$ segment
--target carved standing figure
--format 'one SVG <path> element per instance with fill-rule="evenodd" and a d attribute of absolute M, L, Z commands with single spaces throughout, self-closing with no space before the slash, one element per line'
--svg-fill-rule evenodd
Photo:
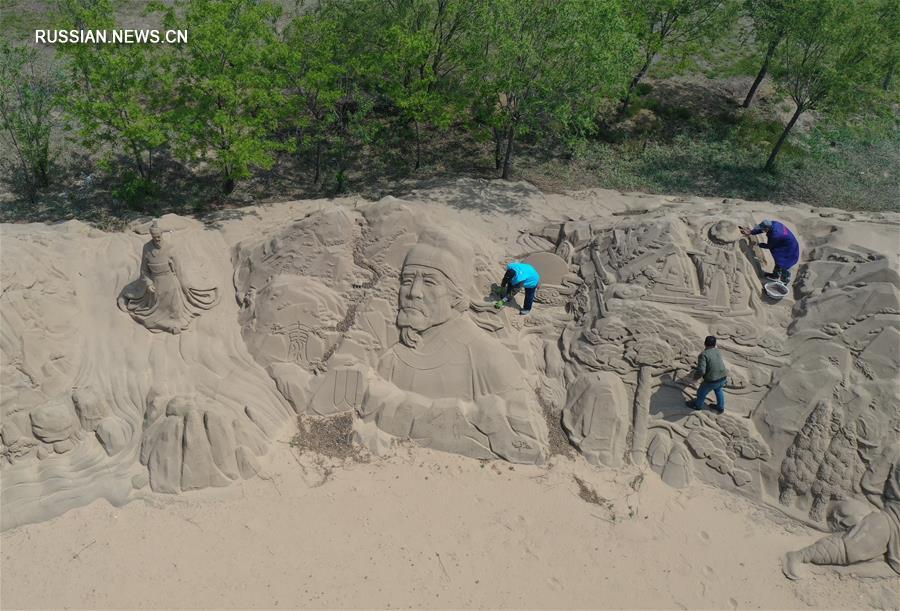
<path fill-rule="evenodd" d="M 170 245 L 164 238 L 163 231 L 155 220 L 149 228 L 151 240 L 144 245 L 141 259 L 140 278 L 125 287 L 117 300 L 120 309 L 130 314 L 134 320 L 153 332 L 166 332 L 177 334 L 187 329 L 193 319 L 216 305 L 219 299 L 217 288 L 201 289 L 190 287 L 187 283 L 179 261 Z"/>

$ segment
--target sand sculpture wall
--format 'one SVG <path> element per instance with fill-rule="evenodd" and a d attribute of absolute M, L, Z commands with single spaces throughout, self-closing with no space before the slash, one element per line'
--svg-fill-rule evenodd
<path fill-rule="evenodd" d="M 106 234 L 74 222 L 55 227 L 3 227 L 2 435 L 4 527 L 47 517 L 101 496 L 120 503 L 144 485 L 165 493 L 225 484 L 254 473 L 274 434 L 295 413 L 323 419 L 346 411 L 354 414 L 354 440 L 377 455 L 401 440 L 469 456 L 541 464 L 550 455 L 548 429 L 562 425 L 572 444 L 597 466 L 644 465 L 678 488 L 697 478 L 753 496 L 822 528 L 847 528 L 870 508 L 862 486 L 900 434 L 897 373 L 900 368 L 900 285 L 896 253 L 867 249 L 843 221 L 808 213 L 793 224 L 805 247 L 793 293 L 780 303 L 763 296 L 760 272 L 772 262 L 736 229 L 761 219 L 711 204 L 685 215 L 665 208 L 536 224 L 521 231 L 511 247 L 479 235 L 477 228 L 434 222 L 433 211 L 390 198 L 352 208 L 334 206 L 264 228 L 229 245 L 220 233 L 179 217 L 163 217 L 159 226 L 177 266 L 147 267 L 148 223 L 127 234 Z M 687 410 L 688 376 L 707 334 L 717 335 L 729 369 L 726 414 Z M 512 258 L 531 261 L 544 278 L 531 316 L 518 316 L 518 308 L 493 309 L 491 290 Z M 146 301 L 141 272 L 164 288 L 151 300 L 180 314 L 162 319 Z"/>
<path fill-rule="evenodd" d="M 4 528 L 53 516 L 101 497 L 120 504 L 145 485 L 163 493 L 225 485 L 237 478 L 253 476 L 259 467 L 257 457 L 267 452 L 273 432 L 288 419 L 291 410 L 262 367 L 253 362 L 235 323 L 239 310 L 233 299 L 224 299 L 207 309 L 192 309 L 184 294 L 192 287 L 230 289 L 232 274 L 229 250 L 217 233 L 205 230 L 200 223 L 171 216 L 160 221 L 169 252 L 179 260 L 180 276 L 154 271 L 157 296 L 136 313 L 123 304 L 141 273 L 143 247 L 149 240 L 147 223 L 126 234 L 106 234 L 74 221 L 58 226 L 3 226 L 1 359 L 2 367 L 2 519 Z M 173 322 L 180 319 L 178 332 L 141 325 L 142 320 Z"/>

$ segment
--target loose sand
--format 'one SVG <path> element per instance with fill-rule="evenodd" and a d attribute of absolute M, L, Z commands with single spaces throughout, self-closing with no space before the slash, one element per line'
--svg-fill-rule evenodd
<path fill-rule="evenodd" d="M 308 454 L 299 466 L 293 449 L 280 441 L 262 477 L 223 490 L 192 492 L 177 496 L 152 494 L 118 509 L 101 500 L 55 519 L 6 532 L 2 539 L 2 608 L 449 608 L 472 607 L 535 608 L 889 608 L 897 603 L 897 580 L 849 578 L 830 571 L 796 583 L 782 577 L 779 559 L 782 552 L 811 543 L 819 534 L 735 495 L 699 483 L 682 491 L 669 488 L 650 472 L 632 487 L 638 470 L 599 471 L 582 461 L 556 458 L 551 468 L 486 463 L 422 449 L 401 450 L 391 458 L 334 469 L 324 485 Z M 598 505 L 582 499 L 577 478 L 603 500 Z"/>

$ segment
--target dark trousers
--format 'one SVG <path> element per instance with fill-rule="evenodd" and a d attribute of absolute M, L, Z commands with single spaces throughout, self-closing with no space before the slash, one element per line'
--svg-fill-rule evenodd
<path fill-rule="evenodd" d="M 791 273 L 790 268 L 783 268 L 777 265 L 776 264 L 773 270 L 772 275 L 777 277 L 782 283 L 787 284 L 789 283 L 791 277 Z"/>
<path fill-rule="evenodd" d="M 720 380 L 712 381 L 703 381 L 698 389 L 697 397 L 693 403 L 694 408 L 701 409 L 704 407 L 706 397 L 711 391 L 715 393 L 717 403 L 716 407 L 719 411 L 723 411 L 725 407 L 725 398 L 723 389 L 726 384 L 727 378 L 721 378 Z"/>
<path fill-rule="evenodd" d="M 505 297 L 507 300 L 512 299 L 515 294 L 517 294 L 520 289 L 524 288 L 525 291 L 525 298 L 523 310 L 530 310 L 533 304 L 535 295 L 537 288 L 525 288 L 524 283 L 514 284 L 512 283 L 515 273 L 511 270 L 507 270 L 501 282 L 501 290 L 506 288 Z"/>

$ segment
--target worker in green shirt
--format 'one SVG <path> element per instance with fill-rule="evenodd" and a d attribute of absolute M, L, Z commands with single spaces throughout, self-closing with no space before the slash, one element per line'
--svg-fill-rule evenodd
<path fill-rule="evenodd" d="M 703 410 L 707 394 L 711 391 L 715 392 L 717 404 L 713 409 L 720 414 L 724 413 L 725 399 L 723 389 L 726 383 L 727 370 L 720 352 L 716 347 L 717 340 L 715 336 L 706 336 L 704 343 L 705 350 L 699 355 L 697 365 L 693 375 L 697 378 L 702 378 L 702 382 L 698 390 L 696 399 L 692 402 L 687 402 L 687 406 L 696 410 Z"/>

